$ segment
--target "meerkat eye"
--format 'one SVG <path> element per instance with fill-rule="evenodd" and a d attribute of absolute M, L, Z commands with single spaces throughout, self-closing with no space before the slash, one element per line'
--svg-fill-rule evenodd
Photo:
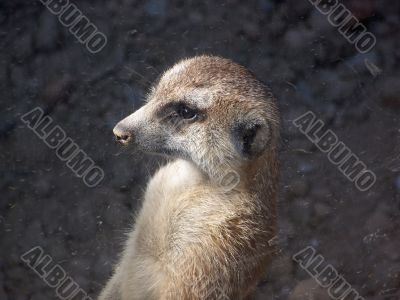
<path fill-rule="evenodd" d="M 180 105 L 179 105 L 176 111 L 179 116 L 184 119 L 189 120 L 193 120 L 197 118 L 198 114 L 196 110 L 192 109 L 187 106 L 183 104 L 182 104 Z"/>

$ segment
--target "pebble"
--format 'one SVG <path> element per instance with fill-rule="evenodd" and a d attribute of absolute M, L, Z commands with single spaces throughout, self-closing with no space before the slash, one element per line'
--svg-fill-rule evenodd
<path fill-rule="evenodd" d="M 294 181 L 289 185 L 289 192 L 295 197 L 305 197 L 308 193 L 310 189 L 310 186 L 306 179 L 298 179 Z"/>
<path fill-rule="evenodd" d="M 316 203 L 314 206 L 314 208 L 315 212 L 318 217 L 325 217 L 331 213 L 331 207 L 323 203 Z"/>
<path fill-rule="evenodd" d="M 289 300 L 331 300 L 326 290 L 319 286 L 315 279 L 311 278 L 299 282 L 294 289 L 289 297 Z"/>
<path fill-rule="evenodd" d="M 162 16 L 166 14 L 168 6 L 168 0 L 147 0 L 145 7 L 145 9 L 148 14 L 152 16 Z"/>
<path fill-rule="evenodd" d="M 303 198 L 298 198 L 290 204 L 291 219 L 292 219 L 294 224 L 300 224 L 304 225 L 308 223 L 310 219 L 311 213 L 311 209 L 310 204 L 308 200 Z"/>
<path fill-rule="evenodd" d="M 39 17 L 37 30 L 35 38 L 36 46 L 38 48 L 41 50 L 51 50 L 57 48 L 57 41 L 59 34 L 59 26 L 63 26 L 57 22 L 59 22 L 57 17 L 53 15 L 45 8 L 42 13 Z"/>
<path fill-rule="evenodd" d="M 396 177 L 394 182 L 397 192 L 400 193 L 400 175 Z"/>

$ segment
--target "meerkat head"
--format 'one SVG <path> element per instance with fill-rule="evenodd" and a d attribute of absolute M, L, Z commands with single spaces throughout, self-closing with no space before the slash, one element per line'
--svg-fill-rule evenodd
<path fill-rule="evenodd" d="M 243 67 L 229 60 L 217 57 L 205 56 L 200 56 L 181 61 L 165 72 L 149 93 L 146 104 L 138 110 L 121 121 L 114 127 L 114 133 L 118 141 L 124 144 L 132 144 L 147 152 L 156 153 L 186 159 L 191 161 L 212 178 L 219 178 L 231 170 L 239 172 L 241 168 L 253 161 L 270 149 L 275 148 L 278 134 L 279 119 L 273 96 L 254 76 Z"/>

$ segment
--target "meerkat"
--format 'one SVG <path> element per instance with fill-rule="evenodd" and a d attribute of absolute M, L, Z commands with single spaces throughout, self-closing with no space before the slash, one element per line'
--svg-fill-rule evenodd
<path fill-rule="evenodd" d="M 211 56 L 199 56 L 181 61 L 165 72 L 151 90 L 144 106 L 118 123 L 113 130 L 118 141 L 125 145 L 131 145 L 149 153 L 162 154 L 170 157 L 170 162 L 158 170 L 148 183 L 142 206 L 113 275 L 100 295 L 99 300 L 170 299 L 249 299 L 263 276 L 274 252 L 270 242 L 276 235 L 276 199 L 278 179 L 277 147 L 279 136 L 279 115 L 273 94 L 245 68 L 227 59 Z M 239 180 L 231 186 L 222 183 L 227 174 L 236 174 Z"/>

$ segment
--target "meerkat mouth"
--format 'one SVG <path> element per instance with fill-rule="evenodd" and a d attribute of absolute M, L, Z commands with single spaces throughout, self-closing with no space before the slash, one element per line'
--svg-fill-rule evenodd
<path fill-rule="evenodd" d="M 181 151 L 173 149 L 165 148 L 158 150 L 140 150 L 144 153 L 154 156 L 160 156 L 165 158 L 180 159 L 190 160 L 190 157 L 186 154 Z"/>

